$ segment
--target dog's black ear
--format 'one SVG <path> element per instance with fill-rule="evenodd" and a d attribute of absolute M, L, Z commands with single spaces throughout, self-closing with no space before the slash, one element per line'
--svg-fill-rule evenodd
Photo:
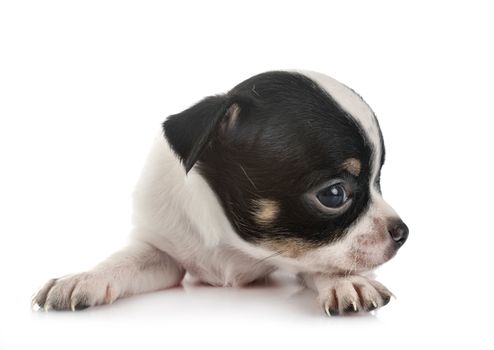
<path fill-rule="evenodd" d="M 225 132 L 234 126 L 242 107 L 240 106 L 246 103 L 245 99 L 239 97 L 226 95 L 213 96 L 208 97 L 184 111 L 178 114 L 172 115 L 163 123 L 163 127 L 165 135 L 172 148 L 180 158 L 184 166 L 187 174 L 197 161 L 205 147 L 214 135 L 219 135 Z"/>

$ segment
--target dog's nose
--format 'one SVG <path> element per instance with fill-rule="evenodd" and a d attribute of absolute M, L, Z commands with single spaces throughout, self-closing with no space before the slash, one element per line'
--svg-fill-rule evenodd
<path fill-rule="evenodd" d="M 392 224 L 388 230 L 392 238 L 398 245 L 398 246 L 402 246 L 408 238 L 409 230 L 407 226 L 403 221 L 399 220 L 399 221 Z"/>

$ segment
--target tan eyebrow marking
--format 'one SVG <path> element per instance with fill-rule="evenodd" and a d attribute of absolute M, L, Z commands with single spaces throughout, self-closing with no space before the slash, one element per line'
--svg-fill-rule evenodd
<path fill-rule="evenodd" d="M 254 207 L 255 208 L 254 215 L 255 220 L 260 224 L 268 224 L 272 222 L 277 216 L 279 212 L 279 205 L 276 201 L 269 199 L 260 199 L 253 201 Z"/>
<path fill-rule="evenodd" d="M 343 162 L 342 167 L 343 169 L 347 171 L 351 174 L 355 176 L 359 176 L 361 169 L 361 161 L 355 158 L 348 158 Z"/>

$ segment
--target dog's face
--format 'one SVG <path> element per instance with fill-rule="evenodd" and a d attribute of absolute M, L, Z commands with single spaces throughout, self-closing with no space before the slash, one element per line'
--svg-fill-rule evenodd
<path fill-rule="evenodd" d="M 274 253 L 294 260 L 315 271 L 358 272 L 378 266 L 391 258 L 407 238 L 408 229 L 382 197 L 379 184 L 381 168 L 384 162 L 384 146 L 378 123 L 372 111 L 363 100 L 350 89 L 328 77 L 315 73 L 270 72 L 255 76 L 243 82 L 224 95 L 207 98 L 184 112 L 170 117 L 164 124 L 165 135 L 188 171 L 194 166 L 210 185 L 223 207 L 226 215 L 239 236 L 247 242 L 268 249 Z"/>

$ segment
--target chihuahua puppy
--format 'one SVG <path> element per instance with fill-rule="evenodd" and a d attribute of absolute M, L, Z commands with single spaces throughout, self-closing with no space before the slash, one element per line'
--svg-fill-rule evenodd
<path fill-rule="evenodd" d="M 297 274 L 304 283 L 316 291 L 322 308 L 329 315 L 373 310 L 388 303 L 392 294 L 383 285 L 364 274 L 392 258 L 407 239 L 409 230 L 396 213 L 383 199 L 380 188 L 380 173 L 385 154 L 381 131 L 375 115 L 361 97 L 348 87 L 325 75 L 313 72 L 274 71 L 256 75 L 239 84 L 225 94 L 208 97 L 184 111 L 167 118 L 154 144 L 134 194 L 134 224 L 129 245 L 89 271 L 49 280 L 33 298 L 33 303 L 46 310 L 78 310 L 101 304 L 110 304 L 120 297 L 169 288 L 180 284 L 186 272 L 205 283 L 217 286 L 241 286 L 262 278 L 279 269 Z"/>

